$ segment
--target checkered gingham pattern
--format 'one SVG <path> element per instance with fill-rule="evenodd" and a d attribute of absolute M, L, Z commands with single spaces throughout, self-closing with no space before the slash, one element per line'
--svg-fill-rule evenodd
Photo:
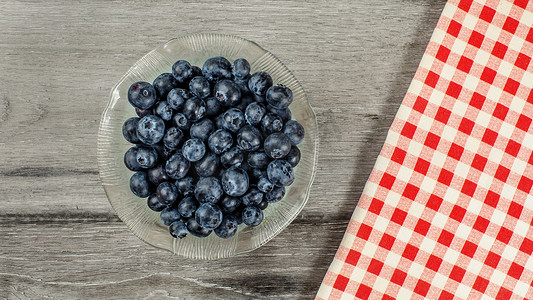
<path fill-rule="evenodd" d="M 494 0 L 450 0 L 446 5 L 411 85 L 389 131 L 384 145 L 350 222 L 342 242 L 317 294 L 318 299 L 533 299 L 533 198 L 531 194 L 533 182 L 533 66 L 530 62 L 533 55 L 533 0 L 500 1 Z"/>

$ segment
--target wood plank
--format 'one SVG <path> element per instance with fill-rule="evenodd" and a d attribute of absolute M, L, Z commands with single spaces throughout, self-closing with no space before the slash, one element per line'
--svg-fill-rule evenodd
<path fill-rule="evenodd" d="M 347 223 L 298 219 L 277 238 L 249 255 L 213 261 L 199 261 L 180 258 L 142 243 L 120 222 L 77 223 L 71 222 L 60 222 L 16 224 L 1 223 L 0 231 L 0 298 L 27 299 L 45 298 L 49 294 L 56 298 L 100 298 L 104 297 L 137 299 L 148 298 L 157 299 L 175 297 L 181 299 L 199 298 L 238 299 L 283 299 L 312 298 L 325 273 L 324 265 L 330 262 Z"/>

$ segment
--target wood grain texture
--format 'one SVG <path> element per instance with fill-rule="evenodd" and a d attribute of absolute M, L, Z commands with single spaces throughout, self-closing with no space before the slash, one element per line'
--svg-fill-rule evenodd
<path fill-rule="evenodd" d="M 445 0 L 337 1 L 227 1 L 221 2 L 163 1 L 28 1 L 0 0 L 0 80 L 4 88 L 0 100 L 0 298 L 27 299 L 39 298 L 254 299 L 308 299 L 313 297 L 332 259 L 386 135 L 387 130 L 406 91 L 444 5 Z M 199 32 L 213 32 L 233 34 L 255 41 L 279 57 L 302 83 L 317 114 L 320 134 L 319 167 L 308 204 L 292 225 L 265 246 L 245 256 L 212 262 L 186 260 L 152 248 L 134 237 L 116 217 L 99 183 L 96 159 L 96 143 L 99 121 L 112 87 L 129 67 L 144 54 L 172 37 Z"/>

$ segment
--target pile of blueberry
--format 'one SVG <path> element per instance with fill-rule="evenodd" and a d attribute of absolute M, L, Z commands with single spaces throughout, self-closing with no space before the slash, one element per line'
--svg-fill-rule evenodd
<path fill-rule="evenodd" d="M 152 84 L 145 82 L 134 82 L 128 90 L 128 100 L 135 108 L 138 117 L 129 118 L 123 125 L 122 131 L 126 141 L 136 144 L 125 153 L 124 162 L 128 169 L 135 172 L 130 180 L 130 189 L 137 197 L 146 198 L 149 209 L 160 213 L 161 221 L 168 227 L 172 237 L 183 238 L 189 233 L 198 237 L 207 237 L 213 230 L 220 238 L 229 238 L 235 235 L 239 224 L 243 223 L 248 226 L 258 226 L 263 220 L 263 210 L 271 203 L 281 201 L 285 194 L 285 188 L 294 182 L 294 167 L 300 162 L 300 151 L 297 146 L 304 139 L 304 127 L 292 118 L 289 106 L 293 100 L 292 92 L 287 86 L 273 84 L 271 76 L 265 72 L 250 73 L 250 63 L 241 57 L 231 64 L 225 57 L 214 57 L 207 60 L 201 69 L 184 60 L 179 60 L 173 64 L 171 72 L 159 75 Z"/>

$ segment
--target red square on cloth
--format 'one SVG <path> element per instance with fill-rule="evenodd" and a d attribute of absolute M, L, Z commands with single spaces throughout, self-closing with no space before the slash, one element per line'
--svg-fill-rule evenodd
<path fill-rule="evenodd" d="M 392 236 L 388 234 L 384 234 L 381 239 L 379 246 L 388 250 L 390 250 L 391 249 L 393 244 L 394 244 L 395 238 Z"/>
<path fill-rule="evenodd" d="M 413 106 L 414 107 L 412 108 L 420 113 L 424 113 L 425 110 L 427 106 L 428 102 L 427 100 L 419 96 Z"/>
<path fill-rule="evenodd" d="M 480 171 L 483 171 L 487 163 L 488 159 L 484 157 L 479 154 L 476 154 L 472 162 L 472 167 Z"/>
<path fill-rule="evenodd" d="M 484 35 L 476 31 L 472 31 L 472 33 L 467 43 L 477 48 L 480 48 L 482 44 L 484 39 Z"/>
<path fill-rule="evenodd" d="M 399 164 L 402 164 L 404 160 L 407 153 L 405 150 L 399 148 L 395 148 L 395 149 L 391 157 L 391 160 Z"/>
<path fill-rule="evenodd" d="M 523 131 L 528 132 L 529 129 L 532 122 L 532 118 L 526 116 L 522 114 L 521 114 L 516 124 L 516 127 L 523 130 Z"/>
<path fill-rule="evenodd" d="M 377 275 L 380 273 L 384 263 L 376 259 L 372 259 L 369 265 L 367 270 L 371 273 Z"/>
<path fill-rule="evenodd" d="M 489 283 L 489 281 L 483 277 L 482 276 L 478 276 L 475 281 L 472 288 L 482 293 L 484 293 Z"/>
<path fill-rule="evenodd" d="M 503 30 L 505 30 L 509 32 L 514 34 L 515 33 L 519 23 L 517 20 L 511 17 L 508 17 L 505 22 L 503 26 Z"/>
<path fill-rule="evenodd" d="M 447 33 L 452 36 L 457 37 L 462 27 L 460 23 L 454 20 L 451 20 L 449 25 L 447 29 Z M 532 36 L 533 38 L 533 33 Z"/>
<path fill-rule="evenodd" d="M 358 252 L 353 250 L 350 250 L 345 260 L 346 263 L 350 264 L 355 266 L 357 263 L 361 255 L 362 254 Z"/>
<path fill-rule="evenodd" d="M 424 175 L 426 175 L 428 171 L 430 164 L 431 163 L 421 158 L 418 158 L 416 164 L 413 170 Z"/>
<path fill-rule="evenodd" d="M 458 84 L 452 81 L 451 81 L 446 91 L 446 94 L 454 98 L 458 98 L 462 88 L 461 85 Z"/>
<path fill-rule="evenodd" d="M 469 241 L 466 241 L 462 248 L 461 253 L 469 257 L 473 257 L 477 249 L 477 245 Z"/>
<path fill-rule="evenodd" d="M 343 291 L 345 290 L 347 285 L 350 279 L 342 275 L 338 275 L 333 286 L 336 289 Z"/>
<path fill-rule="evenodd" d="M 431 285 L 427 282 L 423 280 L 419 280 L 416 285 L 414 291 L 416 293 L 422 296 L 426 296 L 429 289 Z"/>
<path fill-rule="evenodd" d="M 493 49 L 491 54 L 501 59 L 503 59 L 507 51 L 508 47 L 505 45 L 499 42 L 496 42 Z"/>
<path fill-rule="evenodd" d="M 363 284 L 361 284 L 358 289 L 356 293 L 356 296 L 362 299 L 367 299 L 369 298 L 372 291 L 373 290 L 369 287 Z"/>
<path fill-rule="evenodd" d="M 496 12 L 495 10 L 488 6 L 484 6 L 479 16 L 480 19 L 485 21 L 489 23 L 491 23 L 493 19 Z"/>
<path fill-rule="evenodd" d="M 436 55 L 436 58 L 444 62 L 447 60 L 450 53 L 450 49 L 447 48 L 443 46 L 440 46 L 438 51 Z"/>
<path fill-rule="evenodd" d="M 459 8 L 466 12 L 468 12 L 469 11 L 473 1 L 471 0 L 463 0 L 459 2 L 458 7 Z"/>
<path fill-rule="evenodd" d="M 458 63 L 457 68 L 462 71 L 466 73 L 469 73 L 473 64 L 473 60 L 470 59 L 462 55 Z"/>
<path fill-rule="evenodd" d="M 379 215 L 381 211 L 382 207 L 383 209 L 384 202 L 375 198 L 373 198 L 371 204 L 369 208 L 369 211 L 377 215 Z"/>
<path fill-rule="evenodd" d="M 418 252 L 418 248 L 411 245 L 412 244 L 407 244 L 402 254 L 403 257 L 412 261 L 414 260 Z"/>
<path fill-rule="evenodd" d="M 407 275 L 408 274 L 399 269 L 396 269 L 393 274 L 390 281 L 400 286 L 403 285 L 404 282 Z"/>
<path fill-rule="evenodd" d="M 454 266 L 449 276 L 450 276 L 450 278 L 458 282 L 461 282 L 466 272 L 466 270 L 458 266 Z"/>

